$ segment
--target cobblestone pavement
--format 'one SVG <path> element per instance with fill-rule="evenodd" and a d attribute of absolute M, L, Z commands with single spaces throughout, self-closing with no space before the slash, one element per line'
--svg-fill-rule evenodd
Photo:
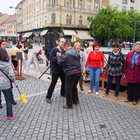
<path fill-rule="evenodd" d="M 53 100 L 52 104 L 47 104 L 45 98 L 46 94 L 49 84 L 47 81 L 40 80 L 36 78 L 30 76 L 26 76 L 26 80 L 16 82 L 19 86 L 22 93 L 25 93 L 28 100 L 28 102 L 25 106 L 19 99 L 17 105 L 13 107 L 14 113 L 18 116 L 11 121 L 6 121 L 6 116 L 5 103 L 3 103 L 3 107 L 0 111 L 0 140 L 61 140 L 140 140 L 140 111 L 118 104 L 102 99 L 98 97 L 85 94 L 79 94 L 80 105 L 74 105 L 72 110 L 67 110 L 62 107 L 65 103 L 65 98 L 59 96 L 59 92 L 60 88 L 58 84 L 56 87 L 53 96 Z M 14 88 L 15 97 L 18 97 L 18 91 Z"/>

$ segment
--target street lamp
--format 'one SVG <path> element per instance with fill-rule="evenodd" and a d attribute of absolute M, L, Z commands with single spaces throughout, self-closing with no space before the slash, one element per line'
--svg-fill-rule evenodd
<path fill-rule="evenodd" d="M 16 15 L 16 25 L 15 29 L 16 31 L 16 44 L 18 42 L 17 31 L 17 13 Z M 10 9 L 15 9 L 15 14 L 16 12 L 16 10 L 21 10 L 21 8 L 17 8 L 17 7 L 10 6 Z"/>

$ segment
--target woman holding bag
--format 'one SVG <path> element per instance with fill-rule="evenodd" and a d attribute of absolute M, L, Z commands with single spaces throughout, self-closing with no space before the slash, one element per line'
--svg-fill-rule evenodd
<path fill-rule="evenodd" d="M 15 75 L 13 70 L 9 61 L 9 57 L 5 49 L 4 48 L 0 48 L 0 91 L 2 91 L 4 95 L 6 102 L 7 118 L 7 120 L 12 120 L 13 117 L 16 117 L 16 115 L 13 115 L 12 106 L 12 95 L 11 82 L 14 82 L 15 80 Z"/>

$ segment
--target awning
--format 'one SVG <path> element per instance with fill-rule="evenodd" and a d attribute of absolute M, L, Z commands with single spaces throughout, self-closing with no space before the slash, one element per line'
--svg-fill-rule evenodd
<path fill-rule="evenodd" d="M 84 32 L 82 33 L 75 34 L 75 36 L 81 40 L 94 40 L 94 38 L 89 35 L 87 34 L 89 33 Z"/>
<path fill-rule="evenodd" d="M 48 31 L 49 30 L 43 30 L 40 34 L 40 36 L 44 36 Z"/>
<path fill-rule="evenodd" d="M 32 32 L 29 32 L 25 33 L 22 37 L 24 38 L 28 38 L 31 34 L 32 36 Z"/>
<path fill-rule="evenodd" d="M 64 30 L 63 28 L 63 32 L 65 36 L 71 36 L 77 33 L 73 30 Z"/>

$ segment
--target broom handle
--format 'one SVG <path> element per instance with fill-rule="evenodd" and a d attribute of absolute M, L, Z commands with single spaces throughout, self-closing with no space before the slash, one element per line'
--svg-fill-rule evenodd
<path fill-rule="evenodd" d="M 18 90 L 21 95 L 21 93 L 19 89 L 18 85 L 16 85 L 16 87 Z"/>

